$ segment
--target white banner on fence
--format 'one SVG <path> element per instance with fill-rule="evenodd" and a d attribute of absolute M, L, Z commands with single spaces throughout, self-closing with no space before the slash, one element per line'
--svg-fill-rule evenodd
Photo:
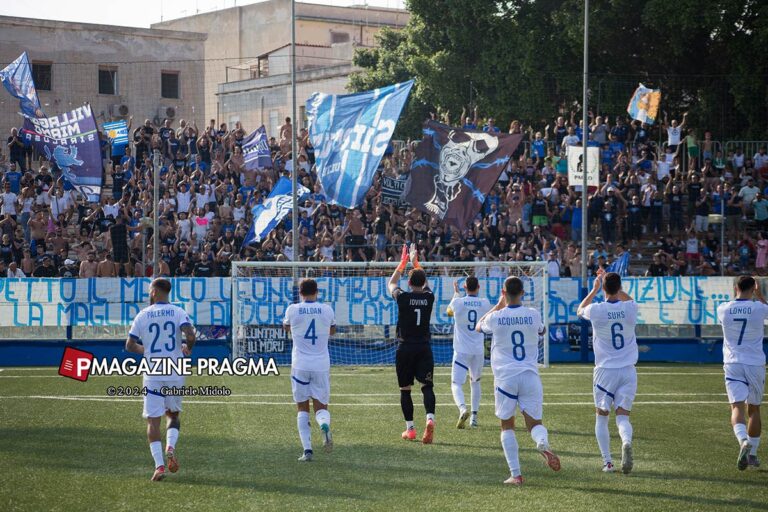
<path fill-rule="evenodd" d="M 49 279 L 25 278 L 21 279 L 0 279 L 0 327 L 17 326 L 87 326 L 128 325 L 139 311 L 148 304 L 150 279 L 136 278 Z M 719 304 L 731 300 L 733 292 L 733 279 L 726 277 L 624 278 L 624 289 L 639 303 L 639 321 L 646 324 L 717 325 L 716 309 Z M 318 278 L 320 299 L 334 303 L 338 324 L 343 325 L 394 325 L 396 321 L 396 304 L 387 293 L 386 277 L 363 277 L 331 278 Z M 229 326 L 231 319 L 231 283 L 229 278 L 174 278 L 171 302 L 184 308 L 196 325 Z M 242 324 L 280 325 L 286 306 L 290 304 L 293 292 L 290 278 L 256 277 L 238 280 Z M 550 279 L 549 308 L 549 323 L 570 323 L 578 321 L 576 311 L 579 301 L 579 280 L 571 278 Z M 453 278 L 430 278 L 436 297 L 432 321 L 436 324 L 452 323 L 445 310 L 453 295 Z M 494 303 L 499 294 L 503 276 L 481 278 L 481 293 Z M 541 281 L 526 281 L 526 299 L 541 302 Z"/>

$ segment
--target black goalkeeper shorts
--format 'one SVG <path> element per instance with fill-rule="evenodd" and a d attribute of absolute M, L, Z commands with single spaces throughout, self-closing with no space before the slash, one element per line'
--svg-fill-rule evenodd
<path fill-rule="evenodd" d="M 432 349 L 430 343 L 400 343 L 396 352 L 396 370 L 399 387 L 413 386 L 414 379 L 423 384 L 432 383 L 434 364 Z"/>

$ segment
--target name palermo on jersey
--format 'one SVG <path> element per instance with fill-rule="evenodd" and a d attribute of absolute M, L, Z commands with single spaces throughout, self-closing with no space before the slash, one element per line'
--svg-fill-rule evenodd
<path fill-rule="evenodd" d="M 177 358 L 166 358 L 142 359 L 127 358 L 122 360 L 115 358 L 94 358 L 90 363 L 90 367 L 82 370 L 88 370 L 91 376 L 135 376 L 158 377 L 199 376 L 203 375 L 216 376 L 255 376 L 280 375 L 277 366 L 273 358 L 240 358 L 219 360 L 215 358 L 200 358 L 193 362 L 190 358 Z M 82 357 L 79 361 L 86 362 Z"/>

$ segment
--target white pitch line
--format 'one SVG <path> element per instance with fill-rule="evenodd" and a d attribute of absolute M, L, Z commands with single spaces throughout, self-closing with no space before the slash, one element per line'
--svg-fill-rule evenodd
<path fill-rule="evenodd" d="M 43 395 L 31 395 L 29 396 L 0 396 L 0 399 L 34 399 L 76 401 L 89 401 L 126 403 L 144 401 L 137 398 L 117 398 L 111 397 L 89 398 Z M 286 406 L 295 405 L 295 402 L 249 401 L 235 401 L 213 400 L 187 398 L 186 403 L 213 405 L 259 405 Z M 635 401 L 634 405 L 719 405 L 724 406 L 727 402 L 719 401 Z M 336 407 L 394 407 L 400 405 L 398 401 L 389 403 L 331 403 L 330 405 Z M 544 402 L 543 406 L 594 406 L 593 402 Z M 488 407 L 493 406 L 493 403 L 487 402 L 479 405 Z"/>
<path fill-rule="evenodd" d="M 726 393 L 641 393 L 636 396 L 643 397 L 659 397 L 715 396 L 717 397 L 726 396 Z M 260 398 L 287 398 L 292 395 L 289 393 L 244 393 L 240 394 L 234 393 L 220 398 L 223 399 L 236 397 L 237 398 L 247 397 Z M 398 395 L 394 393 L 332 393 L 332 397 L 387 397 L 396 398 Z M 103 395 L 42 395 L 48 397 L 61 397 L 61 399 L 114 398 L 118 399 L 125 398 L 132 398 L 132 396 L 120 397 L 106 397 Z M 571 392 L 569 393 L 546 393 L 547 396 L 592 396 L 593 392 Z M 452 396 L 452 393 L 435 393 L 436 396 Z M 23 396 L 5 396 L 0 395 L 0 398 L 23 398 Z M 184 397 L 185 401 L 189 399 L 194 400 L 196 397 Z M 30 395 L 31 397 L 40 395 Z"/>

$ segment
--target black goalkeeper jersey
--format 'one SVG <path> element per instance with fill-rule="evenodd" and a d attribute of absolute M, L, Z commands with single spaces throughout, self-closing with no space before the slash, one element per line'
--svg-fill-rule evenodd
<path fill-rule="evenodd" d="M 410 344 L 418 344 L 429 343 L 431 338 L 430 327 L 430 321 L 435 297 L 430 289 L 420 292 L 402 292 L 397 296 L 398 313 L 397 336 L 401 343 Z"/>

